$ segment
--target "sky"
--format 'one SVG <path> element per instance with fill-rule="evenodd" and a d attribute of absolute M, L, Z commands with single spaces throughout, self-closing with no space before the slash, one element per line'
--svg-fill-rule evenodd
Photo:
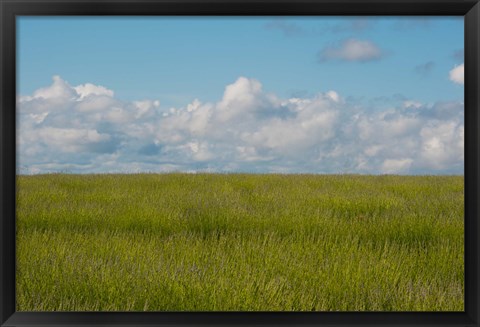
<path fill-rule="evenodd" d="M 198 172 L 409 174 L 464 174 L 464 24 L 463 17 L 104 17 L 17 17 L 17 171 L 22 174 L 62 172 L 75 173 Z"/>

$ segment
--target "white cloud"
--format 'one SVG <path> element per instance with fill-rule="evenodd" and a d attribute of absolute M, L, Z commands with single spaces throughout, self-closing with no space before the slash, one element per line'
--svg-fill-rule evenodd
<path fill-rule="evenodd" d="M 327 96 L 335 102 L 339 102 L 340 101 L 340 97 L 337 92 L 333 91 L 328 91 L 326 94 Z"/>
<path fill-rule="evenodd" d="M 190 150 L 192 159 L 196 161 L 206 161 L 214 158 L 215 156 L 214 154 L 210 152 L 209 145 L 207 142 L 202 142 L 195 141 L 187 143 L 187 146 Z"/>
<path fill-rule="evenodd" d="M 45 88 L 41 88 L 35 91 L 32 97 L 36 99 L 40 98 L 49 100 L 50 99 L 56 101 L 74 98 L 76 94 L 75 90 L 66 82 L 56 75 L 52 77 L 53 83 L 51 86 Z"/>
<path fill-rule="evenodd" d="M 411 100 L 407 100 L 403 102 L 403 106 L 406 108 L 408 108 L 417 109 L 422 107 L 422 103 L 417 101 Z"/>
<path fill-rule="evenodd" d="M 114 96 L 114 92 L 102 86 L 98 86 L 90 83 L 85 84 L 74 87 L 74 89 L 77 93 L 79 95 L 79 99 L 77 100 L 81 100 L 86 97 L 90 95 L 104 95 L 109 97 L 113 97 Z"/>
<path fill-rule="evenodd" d="M 158 100 L 145 99 L 131 102 L 115 99 L 113 91 L 88 83 L 74 87 L 56 76 L 52 85 L 41 89 L 28 96 L 18 98 L 19 131 L 17 141 L 19 167 L 29 172 L 70 171 L 75 172 L 137 172 L 196 171 L 223 172 L 228 171 L 340 173 L 344 172 L 377 174 L 382 173 L 414 174 L 419 173 L 463 173 L 464 146 L 463 103 L 445 102 L 428 105 L 409 99 L 385 101 L 384 108 L 372 108 L 359 102 L 346 101 L 339 93 L 333 90 L 310 97 L 282 99 L 265 91 L 258 80 L 241 77 L 225 87 L 223 96 L 216 102 L 202 102 L 199 98 L 179 108 L 163 108 Z"/>
<path fill-rule="evenodd" d="M 54 147 L 61 150 L 63 152 L 69 152 L 86 151 L 90 146 L 110 140 L 110 135 L 98 133 L 98 131 L 93 129 L 84 129 L 62 128 L 46 127 L 38 130 L 36 134 L 38 142 L 41 142 L 48 147 Z"/>
<path fill-rule="evenodd" d="M 48 115 L 48 112 L 41 112 L 43 113 L 35 114 L 29 114 L 29 117 L 37 124 L 39 124 L 43 122 Z"/>
<path fill-rule="evenodd" d="M 372 42 L 367 40 L 347 39 L 339 45 L 335 46 L 328 47 L 322 50 L 319 54 L 319 61 L 338 60 L 342 61 L 359 62 L 365 62 L 370 61 L 377 60 L 382 58 L 384 54 L 380 48 Z"/>
<path fill-rule="evenodd" d="M 453 165 L 457 165 L 463 162 L 464 154 L 464 127 L 452 121 L 440 122 L 436 121 L 428 124 L 420 130 L 421 145 L 420 159 L 423 165 L 437 169 L 445 169 Z"/>
<path fill-rule="evenodd" d="M 110 122 L 116 124 L 125 124 L 131 121 L 133 114 L 129 112 L 125 109 L 121 107 L 111 107 L 102 114 L 94 117 L 96 117 L 97 121 L 105 121 Z"/>
<path fill-rule="evenodd" d="M 268 94 L 263 92 L 261 83 L 254 79 L 249 79 L 244 77 L 240 77 L 233 83 L 227 86 L 225 89 L 222 100 L 216 106 L 217 110 L 216 114 L 219 121 L 224 122 L 234 119 L 240 116 L 247 116 L 251 117 L 256 116 L 268 115 L 271 111 L 279 108 L 280 102 L 274 95 Z"/>
<path fill-rule="evenodd" d="M 379 145 L 372 145 L 367 147 L 366 147 L 364 151 L 365 154 L 370 157 L 377 155 L 383 148 L 383 146 Z"/>
<path fill-rule="evenodd" d="M 458 84 L 464 85 L 464 64 L 460 64 L 462 65 L 457 66 L 450 71 L 449 76 L 451 81 Z"/>
<path fill-rule="evenodd" d="M 157 100 L 153 101 L 149 100 L 145 100 L 141 101 L 134 101 L 133 103 L 136 107 L 139 110 L 135 113 L 135 117 L 138 118 L 148 115 L 150 113 L 156 108 L 160 107 L 160 102 Z"/>
<path fill-rule="evenodd" d="M 115 105 L 116 101 L 112 98 L 108 96 L 100 95 L 90 96 L 86 98 L 80 97 L 77 99 L 78 103 L 75 108 L 80 112 L 87 112 L 102 111 Z"/>
<path fill-rule="evenodd" d="M 383 162 L 382 167 L 382 172 L 386 174 L 396 174 L 404 172 L 408 170 L 408 169 L 411 165 L 413 161 L 413 159 L 409 158 L 406 158 L 402 159 L 387 159 Z"/>

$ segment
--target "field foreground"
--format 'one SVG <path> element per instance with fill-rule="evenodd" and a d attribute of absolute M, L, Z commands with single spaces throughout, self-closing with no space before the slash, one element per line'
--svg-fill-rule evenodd
<path fill-rule="evenodd" d="M 198 174 L 67 175 L 17 176 L 17 311 L 297 311 L 464 311 L 464 306 L 464 185 L 463 176 L 397 176 Z"/>

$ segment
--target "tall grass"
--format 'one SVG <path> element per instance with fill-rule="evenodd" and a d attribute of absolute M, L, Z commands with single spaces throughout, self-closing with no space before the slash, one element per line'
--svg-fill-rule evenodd
<path fill-rule="evenodd" d="M 464 187 L 463 176 L 404 176 L 192 174 L 76 175 L 17 176 L 17 311 L 230 311 L 462 311 L 464 307 Z"/>

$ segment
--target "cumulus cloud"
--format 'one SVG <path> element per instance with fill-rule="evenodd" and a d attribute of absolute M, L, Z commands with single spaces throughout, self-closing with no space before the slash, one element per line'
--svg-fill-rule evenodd
<path fill-rule="evenodd" d="M 318 61 L 321 62 L 335 60 L 353 62 L 365 62 L 379 60 L 384 56 L 384 52 L 376 45 L 372 42 L 367 40 L 347 39 L 338 45 L 327 47 L 322 50 L 318 53 Z"/>
<path fill-rule="evenodd" d="M 53 76 L 53 84 L 47 87 L 36 90 L 31 98 L 38 99 L 51 100 L 55 101 L 70 100 L 77 95 L 75 91 L 67 82 L 63 80 L 59 76 L 55 75 L 57 76 Z"/>
<path fill-rule="evenodd" d="M 406 172 L 408 169 L 411 165 L 413 161 L 411 158 L 406 158 L 402 159 L 386 159 L 383 163 L 381 168 L 383 173 L 389 174 L 392 173 Z"/>
<path fill-rule="evenodd" d="M 101 133 L 94 129 L 85 129 L 63 128 L 45 127 L 37 130 L 37 134 L 35 132 L 36 142 L 45 144 L 47 147 L 56 148 L 63 152 L 67 153 L 71 152 L 88 151 L 90 150 L 94 152 L 105 142 L 110 140 L 110 135 Z"/>
<path fill-rule="evenodd" d="M 464 64 L 460 64 L 462 65 L 457 66 L 451 70 L 449 74 L 450 80 L 457 84 L 465 85 L 464 84 Z"/>
<path fill-rule="evenodd" d="M 404 108 L 412 108 L 417 109 L 422 107 L 423 106 L 422 103 L 414 100 L 406 100 L 402 102 L 404 103 L 403 104 Z"/>
<path fill-rule="evenodd" d="M 420 130 L 421 148 L 420 158 L 424 165 L 437 169 L 445 169 L 452 165 L 458 164 L 458 159 L 461 158 L 463 162 L 464 155 L 463 151 L 464 137 L 464 127 L 457 124 L 453 121 L 447 121 L 445 122 L 429 123 Z"/>
<path fill-rule="evenodd" d="M 329 173 L 407 174 L 428 173 L 463 173 L 463 103 L 441 102 L 431 105 L 426 105 L 412 99 L 385 99 L 380 107 L 372 108 L 369 104 L 346 99 L 336 91 L 330 90 L 308 97 L 282 98 L 265 91 L 260 81 L 251 78 L 241 77 L 226 86 L 222 97 L 215 102 L 204 102 L 199 98 L 179 108 L 165 108 L 157 99 L 141 99 L 137 101 L 122 101 L 116 98 L 112 90 L 89 83 L 74 87 L 56 75 L 51 85 L 38 90 L 31 95 L 18 97 L 18 124 L 17 150 L 20 173 L 40 173 L 60 171 L 83 172 L 157 172 L 180 171 L 236 172 Z"/>
<path fill-rule="evenodd" d="M 80 85 L 76 87 L 74 87 L 74 89 L 79 96 L 78 100 L 80 100 L 90 95 L 104 95 L 109 97 L 113 97 L 114 96 L 114 92 L 102 86 L 100 86 L 94 85 L 90 83 L 85 83 L 87 84 Z"/>

